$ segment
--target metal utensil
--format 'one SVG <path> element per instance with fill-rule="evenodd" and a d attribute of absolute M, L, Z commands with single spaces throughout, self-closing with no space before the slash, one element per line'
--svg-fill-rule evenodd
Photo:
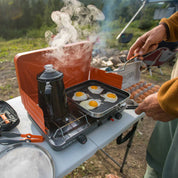
<path fill-rule="evenodd" d="M 31 143 L 27 143 L 21 142 L 22 143 L 18 143 L 5 147 L 0 153 L 0 167 L 1 177 L 21 177 L 32 178 L 30 177 L 36 178 L 34 177 L 43 178 L 55 178 L 55 168 L 53 159 L 49 152 L 43 147 L 39 145 Z"/>
<path fill-rule="evenodd" d="M 123 66 L 119 67 L 117 70 L 113 71 L 108 71 L 105 73 L 119 72 L 124 71 L 127 64 L 128 63 L 132 61 L 133 61 L 139 57 L 142 57 L 138 54 L 135 55 L 130 58 L 130 59 L 125 62 Z"/>
<path fill-rule="evenodd" d="M 6 145 L 22 142 L 43 142 L 44 140 L 43 136 L 39 135 L 34 135 L 27 133 L 29 134 L 25 134 L 15 133 L 7 132 L 3 131 L 5 132 L 0 132 L 0 136 L 2 136 L 10 138 L 19 137 L 24 138 L 22 139 L 17 139 L 19 140 L 13 139 L 0 139 L 0 144 L 5 145 Z"/>

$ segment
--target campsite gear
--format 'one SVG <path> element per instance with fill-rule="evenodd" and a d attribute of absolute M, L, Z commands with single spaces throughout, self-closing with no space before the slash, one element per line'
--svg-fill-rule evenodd
<path fill-rule="evenodd" d="M 134 15 L 123 29 L 118 35 L 116 38 L 118 40 L 128 27 L 136 17 L 139 13 L 144 7 L 147 1 L 148 0 L 144 0 L 143 3 L 136 13 Z"/>
<path fill-rule="evenodd" d="M 40 135 L 24 134 L 15 133 L 7 132 L 0 132 L 0 136 L 11 138 L 17 137 L 21 137 L 23 138 L 18 140 L 14 139 L 0 139 L 0 144 L 5 145 L 6 145 L 22 142 L 43 142 L 44 140 L 42 136 Z"/>
<path fill-rule="evenodd" d="M 137 54 L 133 56 L 128 60 L 120 67 L 116 70 L 112 71 L 107 71 L 107 73 L 118 72 L 124 71 L 126 66 L 129 62 L 131 62 L 135 60 L 139 60 L 136 58 L 141 57 L 143 57 L 138 54 Z"/>
<path fill-rule="evenodd" d="M 119 39 L 119 43 L 129 43 L 131 40 L 133 36 L 133 34 L 131 33 L 125 33 L 121 34 L 121 37 Z"/>
<path fill-rule="evenodd" d="M 16 112 L 7 102 L 0 100 L 0 131 L 8 131 L 12 129 L 18 125 L 20 121 Z"/>
<path fill-rule="evenodd" d="M 161 47 L 143 56 L 143 62 L 146 64 L 147 68 L 146 68 L 150 73 L 151 77 L 152 76 L 151 67 L 154 66 L 158 67 L 160 69 L 160 73 L 163 75 L 162 71 L 161 70 L 161 65 L 162 65 L 167 62 L 168 62 L 174 58 L 176 54 L 177 51 L 176 50 L 172 51 L 167 47 Z"/>
<path fill-rule="evenodd" d="M 35 51 L 31 51 L 19 54 L 15 56 L 14 60 L 16 68 L 18 82 L 22 101 L 33 122 L 39 130 L 42 135 L 51 147 L 55 150 L 61 150 L 67 147 L 75 141 L 79 141 L 81 144 L 86 143 L 87 139 L 85 135 L 106 122 L 112 117 L 114 116 L 114 112 L 122 112 L 125 107 L 118 108 L 112 112 L 100 118 L 94 118 L 85 113 L 77 108 L 76 104 L 75 104 L 69 100 L 67 104 L 68 104 L 68 110 L 67 115 L 63 117 L 62 123 L 55 120 L 49 119 L 51 121 L 49 127 L 46 124 L 43 111 L 38 102 L 38 92 L 43 90 L 43 93 L 45 88 L 38 90 L 38 82 L 44 87 L 47 85 L 47 81 L 43 80 L 39 82 L 37 75 L 44 70 L 44 66 L 50 62 L 54 67 L 56 71 L 60 71 L 63 73 L 64 85 L 66 90 L 71 87 L 79 84 L 86 81 L 91 80 L 96 80 L 121 90 L 122 84 L 122 76 L 112 73 L 108 75 L 105 71 L 91 66 L 92 52 L 92 43 L 85 41 L 82 42 L 69 44 L 63 47 L 64 55 L 59 59 L 51 55 L 55 49 L 51 48 L 46 49 L 42 49 Z M 126 97 L 130 95 L 126 92 L 122 92 L 126 94 Z"/>
<path fill-rule="evenodd" d="M 55 178 L 55 171 L 53 159 L 51 155 L 50 155 L 48 151 L 39 145 L 31 143 L 18 143 L 16 144 L 10 145 L 6 147 L 4 147 L 5 149 L 4 150 L 0 152 L 0 167 L 1 177 L 21 177 L 32 178 L 30 177 L 37 178 Z"/>
<path fill-rule="evenodd" d="M 95 80 L 90 80 L 83 82 L 71 87 L 65 90 L 69 100 L 76 105 L 79 110 L 94 118 L 101 118 L 107 116 L 108 114 L 115 113 L 117 112 L 117 108 L 120 108 L 121 106 L 130 96 L 127 92 L 122 90 L 115 87 L 113 87 L 102 82 Z M 86 93 L 84 94 L 91 96 L 89 97 L 95 100 L 100 100 L 102 104 L 98 107 L 93 110 L 89 110 L 81 106 L 80 103 L 82 101 L 76 101 L 72 99 L 73 95 L 74 95 L 75 91 L 80 91 Z M 116 102 L 113 103 L 104 101 L 104 99 L 101 95 L 108 92 L 110 92 L 116 94 L 118 98 Z M 104 90 L 101 92 L 102 93 L 97 95 L 95 94 L 90 92 L 87 88 L 91 86 L 99 86 Z"/>
<path fill-rule="evenodd" d="M 52 121 L 59 122 L 65 122 L 64 119 L 64 118 L 67 114 L 68 110 L 67 103 L 67 97 L 66 97 L 64 85 L 63 80 L 63 73 L 55 70 L 52 64 L 49 64 L 44 66 L 45 70 L 37 76 L 38 84 L 38 99 L 39 105 L 42 109 L 44 114 L 45 123 L 48 128 L 50 128 L 50 124 Z"/>

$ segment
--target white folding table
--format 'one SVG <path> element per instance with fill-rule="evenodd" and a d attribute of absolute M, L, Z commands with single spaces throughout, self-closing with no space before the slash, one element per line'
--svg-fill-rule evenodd
<path fill-rule="evenodd" d="M 61 151 L 56 151 L 51 148 L 46 141 L 39 143 L 34 143 L 41 146 L 48 151 L 52 158 L 54 162 L 55 170 L 55 177 L 60 178 L 68 174 L 84 162 L 94 155 L 97 151 L 103 148 L 119 136 L 129 128 L 138 122 L 142 118 L 144 117 L 144 113 L 140 115 L 135 114 L 134 110 L 124 110 L 122 113 L 122 117 L 118 120 L 113 117 L 113 121 L 108 121 L 91 132 L 87 136 L 87 142 L 84 144 L 80 144 L 78 141 L 72 144 L 68 147 Z M 20 119 L 20 122 L 18 126 L 11 131 L 24 134 L 29 133 L 35 135 L 40 135 L 40 133 L 31 120 L 21 101 L 21 96 L 14 98 L 7 101 L 14 109 L 17 113 Z M 7 146 L 0 145 L 0 151 L 4 149 Z"/>

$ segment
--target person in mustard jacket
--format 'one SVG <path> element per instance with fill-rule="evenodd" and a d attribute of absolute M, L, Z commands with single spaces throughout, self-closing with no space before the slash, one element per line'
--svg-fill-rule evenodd
<path fill-rule="evenodd" d="M 138 114 L 145 112 L 146 115 L 151 117 L 155 120 L 157 120 L 156 124 L 148 144 L 146 157 L 147 163 L 147 169 L 144 178 L 178 178 L 178 60 L 177 60 L 172 72 L 171 79 L 163 84 L 158 92 L 147 97 L 145 99 L 137 108 L 135 111 Z M 178 41 L 178 12 L 176 12 L 170 17 L 161 19 L 159 25 L 147 32 L 143 35 L 137 39 L 130 49 L 128 55 L 128 59 L 132 57 L 136 53 L 143 55 L 149 52 L 154 50 L 158 47 L 158 43 L 162 41 L 162 40 L 172 42 Z"/>

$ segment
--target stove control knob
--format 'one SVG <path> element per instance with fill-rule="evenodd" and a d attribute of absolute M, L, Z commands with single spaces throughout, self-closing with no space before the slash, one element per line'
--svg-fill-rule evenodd
<path fill-rule="evenodd" d="M 80 135 L 77 137 L 77 141 L 82 144 L 85 144 L 87 141 L 87 137 L 84 135 Z"/>
<path fill-rule="evenodd" d="M 120 112 L 117 112 L 114 117 L 119 120 L 120 118 L 121 120 L 122 114 Z"/>

